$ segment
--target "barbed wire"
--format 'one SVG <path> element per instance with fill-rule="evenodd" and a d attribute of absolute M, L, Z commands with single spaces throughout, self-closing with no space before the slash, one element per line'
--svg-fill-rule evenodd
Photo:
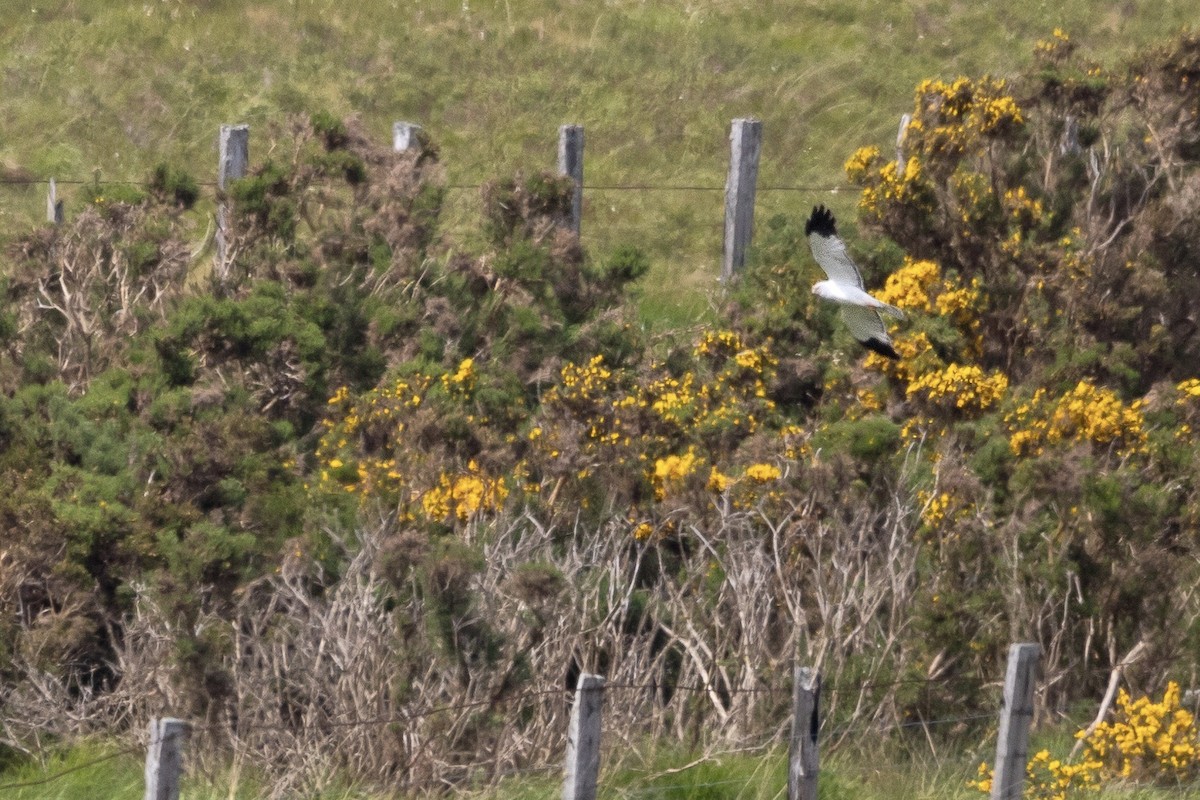
<path fill-rule="evenodd" d="M 58 780 L 70 774 L 90 768 L 125 755 L 130 755 L 144 749 L 140 746 L 135 745 L 124 748 L 86 762 L 71 767 L 41 778 L 4 784 L 0 784 L 0 791 L 14 790 L 44 785 Z"/>
<path fill-rule="evenodd" d="M 585 184 L 581 187 L 586 191 L 604 191 L 723 192 L 727 189 L 724 185 L 688 184 L 651 184 L 647 183 L 627 184 Z M 772 184 L 757 186 L 757 192 L 785 192 L 818 194 L 825 193 L 834 194 L 845 191 L 851 191 L 853 187 L 841 184 L 829 185 L 781 185 Z M 119 185 L 149 187 L 154 184 L 148 180 L 54 178 L 56 186 L 87 185 Z M 0 178 L 0 186 L 29 186 L 48 185 L 51 178 L 15 178 Z M 487 182 L 450 182 L 445 185 L 446 189 L 463 190 L 480 190 L 486 186 Z M 215 181 L 195 181 L 197 186 L 213 188 L 219 184 Z"/>
<path fill-rule="evenodd" d="M 127 185 L 148 187 L 153 185 L 152 181 L 142 180 L 112 179 L 65 179 L 54 178 L 56 186 L 73 185 Z M 52 178 L 0 178 L 0 185 L 29 186 L 48 185 Z M 217 181 L 195 181 L 198 186 L 217 187 Z"/>
<path fill-rule="evenodd" d="M 500 705 L 510 702 L 520 702 L 556 695 L 569 699 L 573 692 L 564 687 L 556 689 L 528 690 L 513 697 L 496 700 L 492 699 L 434 706 L 389 716 L 351 720 L 318 720 L 307 725 L 297 724 L 259 722 L 243 723 L 188 723 L 189 730 L 212 732 L 222 730 L 241 733 L 257 731 L 297 732 L 306 727 L 318 729 L 360 727 L 405 723 L 443 713 L 463 712 L 485 706 Z M 841 737 L 858 730 L 877 733 L 910 727 L 944 725 L 989 718 L 995 715 L 988 714 L 947 718 L 943 720 L 913 721 L 886 726 L 871 724 L 859 725 L 849 724 L 830 729 L 825 735 L 830 738 Z M 38 779 L 0 785 L 0 791 L 12 790 L 47 784 L 71 774 L 122 756 L 140 751 L 143 747 L 134 745 Z M 790 694 L 792 690 L 780 687 L 722 689 L 728 694 Z M 665 688 L 665 684 L 643 683 L 614 683 L 605 685 L 604 690 L 654 690 Z M 672 691 L 705 693 L 719 690 L 714 684 L 685 684 L 671 687 Z M 498 772 L 493 777 L 507 777 L 534 772 L 543 772 L 560 768 L 556 765 Z M 903 680 L 895 684 L 911 683 L 913 680 Z"/>
<path fill-rule="evenodd" d="M 838 740 L 850 733 L 884 733 L 898 729 L 943 726 L 994 718 L 995 714 L 972 714 L 931 720 L 917 720 L 887 725 L 853 723 L 821 731 L 824 739 Z M 120 757 L 140 752 L 144 747 L 133 745 L 36 779 L 0 784 L 0 792 L 46 785 L 78 772 Z M 664 775 L 650 776 L 653 785 L 643 787 L 621 787 L 615 790 L 624 796 L 637 796 L 676 789 L 702 789 L 746 783 L 745 778 L 667 784 L 656 780 Z M 540 775 L 549 775 L 564 768 L 561 764 L 555 763 L 488 771 L 488 780 L 494 782 L 502 779 Z M 466 710 L 485 703 L 479 702 L 441 706 L 405 716 L 406 720 L 450 710 Z M 446 779 L 404 780 L 397 785 L 402 789 L 414 789 L 444 786 Z M 1179 786 L 1162 786 L 1157 789 L 1182 792 L 1182 796 L 1200 795 L 1200 786 L 1180 784 Z M 496 763 L 490 761 L 454 765 L 455 770 L 467 773 L 479 770 L 485 770 Z M 377 724 L 384 720 L 373 719 L 332 723 L 336 725 Z M 566 690 L 542 690 L 524 693 L 522 697 L 560 693 Z M 768 751 L 778 742 L 773 738 L 750 750 Z M 194 731 L 221 727 L 215 725 L 189 725 Z M 279 725 L 261 725 L 256 728 L 284 728 Z M 972 771 L 964 767 L 964 774 Z M 399 718 L 391 721 L 405 721 Z"/>
<path fill-rule="evenodd" d="M 643 787 L 626 787 L 622 793 L 626 796 L 635 797 L 652 794 L 656 795 L 676 789 L 705 789 L 731 785 L 746 784 L 745 778 L 671 784 L 664 784 L 656 782 L 649 786 Z"/>
<path fill-rule="evenodd" d="M 434 706 L 381 717 L 348 720 L 326 719 L 303 723 L 264 722 L 188 723 L 191 730 L 212 732 L 226 729 L 241 734 L 253 731 L 295 732 L 304 728 L 344 728 L 382 726 L 405 723 L 445 713 L 461 712 L 488 706 L 515 704 L 557 695 L 568 701 L 574 692 L 563 686 L 555 689 L 528 690 L 513 696 Z M 659 691 L 705 693 L 733 695 L 761 694 L 790 695 L 793 689 L 785 687 L 731 688 L 712 683 L 670 685 L 662 682 L 630 683 L 615 682 L 604 685 L 603 691 Z M 995 714 L 972 714 L 941 719 L 915 720 L 881 725 L 877 723 L 848 723 L 828 729 L 824 734 L 830 738 L 840 738 L 855 732 L 884 733 L 895 730 L 972 722 L 994 718 Z M 138 750 L 138 747 L 130 747 L 71 768 L 55 775 L 28 783 L 0 785 L 0 790 L 20 788 L 26 785 L 36 785 Z M 894 688 L 905 685 L 938 683 L 946 679 L 940 678 L 908 679 L 855 685 L 858 691 L 882 688 Z M 830 684 L 822 687 L 829 691 L 849 691 Z"/>
<path fill-rule="evenodd" d="M 556 689 L 528 690 L 512 697 L 471 701 L 454 704 L 446 704 L 413 711 L 403 711 L 393 715 L 363 719 L 347 720 L 325 719 L 311 723 L 311 727 L 346 728 L 390 725 L 410 722 L 439 714 L 466 711 L 483 707 L 505 705 L 512 702 L 521 702 L 541 697 L 559 694 L 568 700 L 571 693 L 566 688 Z M 260 730 L 290 732 L 307 726 L 300 724 L 261 722 L 231 722 L 223 723 L 188 724 L 192 730 L 203 731 L 231 730 L 235 732 L 247 732 Z"/>
<path fill-rule="evenodd" d="M 852 733 L 882 733 L 913 728 L 920 728 L 937 727 L 945 725 L 956 725 L 969 722 L 976 722 L 984 720 L 994 720 L 998 717 L 996 713 L 979 713 L 941 719 L 925 720 L 907 720 L 903 722 L 883 724 L 871 723 L 849 723 L 831 728 L 824 732 L 828 738 L 840 738 Z"/>
<path fill-rule="evenodd" d="M 564 701 L 572 699 L 575 690 L 563 688 L 527 690 L 511 696 L 432 706 L 421 709 L 400 711 L 396 714 L 362 719 L 320 719 L 303 722 L 249 722 L 237 721 L 206 723 L 188 722 L 190 730 L 203 732 L 228 731 L 241 735 L 255 731 L 298 732 L 306 728 L 326 729 L 383 726 L 407 723 L 441 714 L 461 712 L 491 706 L 519 705 L 528 701 L 559 695 Z M 605 683 L 601 691 L 661 691 L 727 695 L 759 695 L 764 694 L 790 696 L 793 689 L 785 687 L 728 688 L 714 683 L 703 684 L 631 683 Z M 873 724 L 863 725 L 863 730 L 882 731 L 914 726 L 961 722 L 981 716 L 950 718 L 946 720 L 916 721 L 897 724 L 882 728 Z M 860 689 L 901 686 L 916 683 L 936 683 L 943 678 L 929 679 L 903 679 L 889 683 L 863 684 Z M 833 730 L 840 736 L 855 729 L 842 727 Z M 981 715 L 986 718 L 994 715 Z M 833 691 L 829 686 L 823 688 Z"/>
<path fill-rule="evenodd" d="M 297 723 L 265 722 L 187 723 L 192 731 L 228 731 L 237 734 L 259 731 L 299 732 L 306 729 L 350 728 L 407 723 L 439 714 L 461 712 L 488 706 L 499 706 L 556 696 L 568 701 L 575 691 L 565 687 L 527 690 L 513 696 L 444 704 L 368 719 L 339 720 L 329 719 Z M 853 733 L 881 734 L 899 730 L 957 725 L 995 719 L 996 713 L 975 713 L 936 719 L 919 719 L 890 723 L 852 721 L 822 729 L 821 736 L 837 744 Z M 658 691 L 706 693 L 733 695 L 759 694 L 790 695 L 793 689 L 786 687 L 727 687 L 713 683 L 671 685 L 664 682 L 614 682 L 605 684 L 601 691 Z M 141 745 L 132 745 L 38 779 L 0 784 L 0 792 L 45 785 L 72 774 L 143 749 Z M 891 689 L 906 685 L 942 683 L 947 679 L 944 675 L 932 678 L 910 678 L 840 686 L 829 684 L 821 687 L 828 691 L 865 691 L 875 689 Z M 491 772 L 492 779 L 552 771 L 561 768 L 555 765 Z M 472 765 L 460 765 L 465 770 L 486 768 L 490 761 Z M 1108 674 L 1112 668 L 1095 667 L 1087 671 L 1097 674 Z M 740 782 L 732 779 L 703 785 L 717 786 Z M 1180 786 L 1181 791 L 1200 793 L 1200 787 Z M 1181 654 L 1166 660 L 1170 662 L 1182 660 Z M 701 785 L 690 783 L 680 786 L 696 788 Z M 651 790 L 632 789 L 635 795 Z M 671 788 L 655 784 L 653 790 Z M 1133 665 L 1122 663 L 1116 666 L 1127 667 Z M 419 784 L 405 783 L 410 788 Z"/>

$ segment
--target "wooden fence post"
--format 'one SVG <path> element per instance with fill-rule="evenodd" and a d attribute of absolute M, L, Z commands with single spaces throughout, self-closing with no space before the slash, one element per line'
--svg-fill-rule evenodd
<path fill-rule="evenodd" d="M 905 113 L 901 116 L 897 134 L 896 144 L 897 176 L 903 176 L 907 161 L 905 154 L 905 146 L 908 128 L 913 117 L 909 113 Z"/>
<path fill-rule="evenodd" d="M 248 169 L 249 155 L 248 149 L 249 141 L 249 125 L 220 125 L 219 142 L 219 154 L 218 187 L 222 191 L 226 189 L 228 181 L 244 177 Z"/>
<path fill-rule="evenodd" d="M 149 728 L 150 742 L 145 765 L 145 789 L 144 800 L 177 800 L 179 796 L 182 771 L 183 742 L 187 732 L 187 722 L 173 718 L 151 719 Z"/>
<path fill-rule="evenodd" d="M 1033 702 L 1037 668 L 1041 653 L 1041 647 L 1035 643 L 1011 644 L 1008 658 L 991 795 L 992 800 L 1019 800 L 1022 795 L 1028 756 L 1028 742 L 1033 713 Z"/>
<path fill-rule="evenodd" d="M 568 737 L 563 800 L 595 800 L 600 759 L 601 717 L 605 679 L 600 676 L 584 673 L 579 677 Z"/>
<path fill-rule="evenodd" d="M 227 249 L 228 245 L 228 209 L 224 195 L 228 182 L 245 176 L 248 168 L 249 156 L 249 127 L 245 125 L 221 125 L 219 131 L 218 200 L 215 240 L 215 274 L 219 283 L 223 285 L 228 277 Z"/>
<path fill-rule="evenodd" d="M 395 152 L 402 152 L 410 150 L 417 150 L 421 149 L 420 136 L 422 127 L 413 123 L 402 121 L 394 121 L 393 126 L 393 147 Z"/>
<path fill-rule="evenodd" d="M 730 134 L 731 157 L 725 192 L 725 214 L 724 247 L 721 278 L 723 282 L 728 282 L 745 263 L 745 254 L 752 237 L 756 186 L 763 131 L 761 121 L 756 119 L 741 118 L 733 120 Z"/>
<path fill-rule="evenodd" d="M 47 199 L 47 221 L 52 224 L 57 225 L 63 223 L 63 202 L 57 199 L 56 180 L 52 176 L 49 180 Z"/>
<path fill-rule="evenodd" d="M 793 699 L 793 716 L 789 750 L 789 764 L 787 790 L 787 800 L 816 800 L 818 793 L 819 752 L 817 740 L 819 721 L 820 674 L 811 668 L 796 666 L 794 670 Z"/>
<path fill-rule="evenodd" d="M 558 158 L 558 173 L 572 179 L 574 185 L 570 222 L 570 229 L 578 236 L 581 230 L 583 183 L 584 129 L 582 125 L 566 124 L 559 127 Z"/>

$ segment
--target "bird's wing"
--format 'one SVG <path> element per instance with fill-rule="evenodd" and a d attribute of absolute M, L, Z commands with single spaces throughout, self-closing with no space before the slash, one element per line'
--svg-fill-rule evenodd
<path fill-rule="evenodd" d="M 805 227 L 813 256 L 830 280 L 863 289 L 863 281 L 857 267 L 849 255 L 845 245 L 836 232 L 836 223 L 832 212 L 823 206 L 816 206 Z"/>
<path fill-rule="evenodd" d="M 843 319 L 854 338 L 870 350 L 893 359 L 899 359 L 899 355 L 894 348 L 879 312 L 871 308 L 848 305 L 842 305 L 840 311 Z"/>

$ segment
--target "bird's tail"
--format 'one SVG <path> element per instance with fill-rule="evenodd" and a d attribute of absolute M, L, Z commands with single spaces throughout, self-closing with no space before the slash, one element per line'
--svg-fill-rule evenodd
<path fill-rule="evenodd" d="M 905 313 L 899 308 L 881 301 L 878 309 L 880 312 L 885 313 L 897 319 L 901 320 L 905 319 Z"/>

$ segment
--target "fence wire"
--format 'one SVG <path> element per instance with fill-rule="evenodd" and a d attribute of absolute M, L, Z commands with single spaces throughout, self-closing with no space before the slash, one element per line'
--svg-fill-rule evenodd
<path fill-rule="evenodd" d="M 493 699 L 452 704 L 446 704 L 408 711 L 391 716 L 351 720 L 322 720 L 311 723 L 311 727 L 340 728 L 382 726 L 407 723 L 439 714 L 463 712 L 494 704 Z M 992 713 L 886 725 L 872 723 L 846 724 L 822 732 L 825 739 L 841 738 L 854 733 L 878 734 L 898 729 L 956 724 L 992 718 Z M 614 683 L 605 685 L 603 691 L 644 691 L 668 688 L 675 692 L 707 693 L 717 691 L 731 695 L 744 694 L 762 694 L 791 695 L 791 688 L 773 687 L 726 689 L 714 684 L 685 684 L 672 687 L 649 683 Z M 0 785 L 0 792 L 34 787 L 52 783 L 69 775 L 142 750 L 142 746 L 134 745 L 40 778 Z M 486 772 L 490 781 L 541 774 L 546 775 L 562 769 L 561 763 L 492 772 L 488 768 L 494 762 L 482 762 L 477 764 L 461 765 L 455 769 L 469 774 L 473 770 Z M 243 734 L 250 731 L 295 731 L 298 726 L 280 723 L 256 723 L 230 724 L 189 722 L 191 731 L 216 732 L 232 730 Z M 522 692 L 508 699 L 509 703 L 517 704 L 557 696 L 568 702 L 575 692 L 564 687 L 552 689 L 535 689 Z M 430 789 L 443 786 L 445 781 L 402 782 L 395 787 L 406 790 Z M 905 679 L 875 686 L 897 686 L 914 683 L 936 683 L 938 679 Z M 671 786 L 656 784 L 653 788 L 628 790 L 632 796 L 668 790 Z M 778 742 L 775 735 L 754 749 L 768 751 Z M 733 780 L 714 782 L 703 786 L 719 786 L 740 782 Z M 694 782 L 679 785 L 684 788 L 698 787 Z M 854 684 L 856 690 L 868 686 Z"/>
<path fill-rule="evenodd" d="M 441 714 L 458 713 L 496 704 L 494 699 L 431 706 L 384 717 L 348 720 L 319 720 L 307 725 L 275 723 L 188 723 L 191 730 L 208 732 L 291 731 L 306 727 L 350 728 L 402 724 Z M 896 723 L 852 722 L 821 728 L 821 737 L 833 745 L 831 749 L 837 751 L 837 744 L 854 735 L 875 736 L 901 730 L 976 723 L 996 718 L 995 713 L 964 715 L 930 720 L 918 719 Z M 793 690 L 788 687 L 731 688 L 718 683 L 681 684 L 671 685 L 660 682 L 616 682 L 605 684 L 602 691 L 609 692 L 669 690 L 673 693 L 687 692 L 703 694 L 716 693 L 729 696 L 750 694 L 791 696 Z M 133 745 L 36 779 L 0 784 L 0 792 L 37 787 L 55 782 L 69 775 L 142 750 L 141 745 Z M 931 678 L 912 678 L 866 683 L 851 682 L 822 684 L 822 690 L 830 692 L 857 692 L 892 689 L 913 685 L 932 685 L 946 682 L 949 678 L 940 676 Z M 459 769 L 468 773 L 473 770 L 487 771 L 490 780 L 550 773 L 562 769 L 561 765 L 555 764 L 492 772 L 487 768 L 494 762 L 484 762 L 472 765 L 461 765 Z M 518 705 L 558 695 L 565 702 L 571 700 L 575 692 L 565 686 L 551 689 L 531 689 L 506 698 L 505 703 Z M 1200 787 L 1182 783 L 1179 787 L 1155 787 L 1177 792 L 1184 797 L 1200 796 Z M 1111 667 L 1092 667 L 1084 671 L 1092 675 L 1109 675 L 1113 670 L 1133 666 L 1135 662 L 1121 662 Z M 631 796 L 678 788 L 656 784 L 651 788 L 625 790 Z M 431 783 L 405 783 L 403 789 L 427 789 L 445 785 L 445 780 Z M 1173 664 L 1185 660 L 1186 654 L 1178 653 L 1172 656 L 1156 659 L 1157 664 Z M 778 739 L 774 736 L 756 749 L 769 750 Z M 715 787 L 739 781 L 720 781 L 702 785 Z M 684 788 L 699 788 L 699 783 L 680 784 Z"/>
<path fill-rule="evenodd" d="M 900 729 L 954 725 L 994 719 L 995 714 L 971 714 L 930 720 L 917 720 L 893 724 L 851 723 L 822 730 L 822 739 L 838 739 L 850 734 L 876 735 Z M 677 771 L 665 772 L 640 777 L 651 786 L 617 787 L 606 791 L 621 797 L 635 798 L 684 791 L 708 790 L 748 783 L 746 778 L 666 783 L 661 780 Z M 142 751 L 142 745 L 133 745 L 39 778 L 0 784 L 0 793 L 48 785 L 73 774 L 115 759 Z M 486 773 L 489 786 L 506 779 L 553 776 L 564 768 L 560 763 L 538 765 L 494 771 L 488 769 L 494 762 L 458 765 L 455 769 L 467 775 L 475 772 Z M 436 714 L 470 710 L 479 706 L 482 701 L 431 707 L 392 718 L 382 718 L 325 722 L 337 726 L 367 726 L 405 722 Z M 443 788 L 449 784 L 444 780 L 401 781 L 390 788 L 403 791 L 424 791 Z M 1175 786 L 1156 786 L 1154 791 L 1180 797 L 1200 797 L 1200 787 L 1182 783 Z M 565 700 L 572 693 L 565 689 L 547 689 L 524 692 L 515 699 L 521 701 L 562 694 Z M 779 741 L 773 736 L 759 746 L 739 749 L 736 753 L 759 751 L 767 753 L 779 749 Z M 734 753 L 716 752 L 676 770 L 680 772 Z M 654 684 L 611 684 L 604 689 L 635 690 L 654 688 Z M 953 772 L 962 771 L 965 780 L 974 777 L 974 769 L 946 764 Z M 707 692 L 710 686 L 680 686 L 679 691 Z M 910 774 L 884 767 L 871 770 L 874 775 L 895 772 L 897 776 Z M 215 730 L 224 726 L 195 724 L 189 726 L 194 730 Z M 252 725 L 247 727 L 286 730 L 284 725 Z M 760 690 L 731 690 L 729 694 L 748 693 Z M 790 693 L 790 689 L 770 689 L 776 693 Z M 893 686 L 914 681 L 894 681 Z"/>
<path fill-rule="evenodd" d="M 876 736 L 899 730 L 936 728 L 943 726 L 977 723 L 997 718 L 991 713 L 965 715 L 927 720 L 917 719 L 897 723 L 851 722 L 821 728 L 821 735 L 833 752 L 851 736 Z M 756 694 L 790 696 L 793 689 L 786 687 L 730 688 L 714 682 L 670 685 L 660 682 L 613 682 L 602 687 L 604 692 L 661 691 L 732 695 Z M 408 710 L 392 716 L 349 720 L 321 720 L 311 723 L 311 727 L 347 728 L 403 724 L 441 714 L 459 713 L 494 704 L 494 699 L 488 699 Z M 70 775 L 142 750 L 142 745 L 133 745 L 39 778 L 0 784 L 0 792 L 38 787 L 53 783 Z M 946 682 L 946 677 L 903 679 L 865 683 L 852 682 L 823 684 L 822 690 L 830 692 L 856 692 L 887 690 L 914 685 L 932 685 Z M 561 763 L 496 771 L 488 769 L 495 762 L 483 762 L 456 767 L 467 775 L 473 771 L 486 772 L 491 783 L 508 778 L 547 775 L 562 769 Z M 295 731 L 298 726 L 280 723 L 246 723 L 240 724 L 188 723 L 193 731 L 245 733 L 251 731 Z M 724 780 L 700 784 L 692 783 L 669 785 L 656 783 L 652 787 L 617 790 L 621 796 L 635 797 L 677 789 L 713 788 L 735 784 L 741 780 Z M 504 702 L 518 705 L 557 696 L 566 702 L 576 693 L 565 686 L 551 689 L 531 689 L 507 698 Z M 1183 797 L 1200 797 L 1200 786 L 1181 784 L 1177 786 L 1157 786 L 1155 790 Z M 410 790 L 432 789 L 447 785 L 445 779 L 431 782 L 407 782 L 397 788 Z M 1091 675 L 1109 675 L 1113 670 L 1134 666 L 1135 662 L 1119 662 L 1111 667 L 1091 667 L 1084 671 Z M 1183 652 L 1154 660 L 1158 664 L 1175 664 L 1186 660 Z M 773 736 L 755 749 L 768 751 L 778 744 L 777 734 Z"/>
<path fill-rule="evenodd" d="M 0 784 L 0 791 L 7 791 L 35 787 L 52 783 L 76 772 L 88 769 L 123 756 L 139 752 L 144 748 L 136 745 L 127 747 L 43 777 L 19 782 Z"/>
<path fill-rule="evenodd" d="M 630 191 L 643 192 L 647 191 L 682 192 L 725 192 L 725 185 L 629 183 L 593 184 L 585 183 L 582 187 L 584 191 Z M 760 185 L 755 189 L 759 192 L 790 192 L 818 194 L 851 191 L 853 186 L 836 184 L 832 185 Z M 110 185 L 136 186 L 146 188 L 153 185 L 150 181 L 125 179 L 104 179 L 54 178 L 56 186 L 89 185 L 101 186 Z M 31 186 L 48 185 L 51 178 L 20 178 L 0 178 L 0 186 Z M 480 190 L 489 184 L 483 181 L 468 182 L 448 182 L 444 188 L 458 190 Z M 217 181 L 195 181 L 196 185 L 213 189 L 218 186 Z"/>
<path fill-rule="evenodd" d="M 462 712 L 493 704 L 493 699 L 427 707 L 391 716 L 351 720 L 321 720 L 312 724 L 316 727 L 338 728 L 382 726 L 407 723 L 438 714 Z M 38 779 L 0 784 L 0 791 L 9 791 L 49 784 L 72 774 L 141 750 L 141 746 L 130 746 Z M 252 731 L 294 731 L 297 726 L 280 723 L 246 723 L 230 725 L 218 723 L 188 723 L 191 731 L 217 732 L 232 729 L 240 733 Z M 574 692 L 565 688 L 529 690 L 510 698 L 509 702 L 519 704 L 557 695 L 565 701 L 570 699 Z M 492 775 L 493 779 L 559 770 L 559 765 L 505 771 Z M 657 690 L 665 687 L 661 684 L 613 683 L 605 686 L 604 690 Z M 672 691 L 705 693 L 716 690 L 715 685 L 681 685 L 672 687 Z M 728 694 L 771 693 L 790 693 L 789 689 L 729 689 Z M 465 764 L 462 769 L 468 772 L 473 766 Z M 488 764 L 478 764 L 475 768 L 484 769 Z M 407 783 L 405 788 L 419 788 Z"/>

